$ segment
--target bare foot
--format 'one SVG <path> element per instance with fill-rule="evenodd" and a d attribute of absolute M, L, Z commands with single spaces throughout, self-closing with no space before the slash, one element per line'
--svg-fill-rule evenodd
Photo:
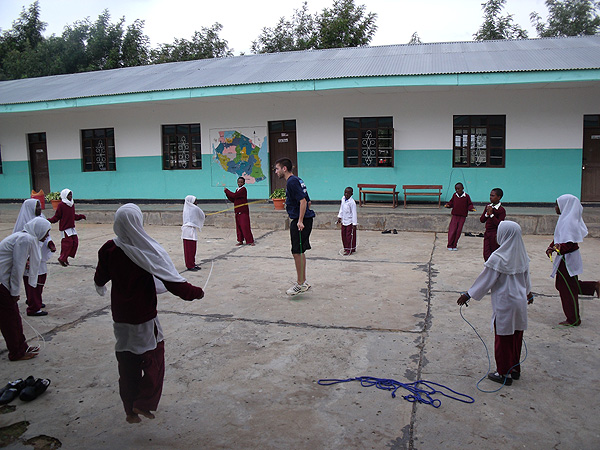
<path fill-rule="evenodd" d="M 135 414 L 139 414 L 149 419 L 153 419 L 156 417 L 149 411 L 143 411 L 136 408 L 133 408 L 133 411 Z"/>
<path fill-rule="evenodd" d="M 38 356 L 38 353 L 28 352 L 26 352 L 23 356 L 15 360 L 16 361 L 21 361 L 28 360 L 34 358 Z"/>
<path fill-rule="evenodd" d="M 136 414 L 131 414 L 133 415 L 127 415 L 126 417 L 126 421 L 129 423 L 139 423 L 141 422 L 141 418 Z"/>

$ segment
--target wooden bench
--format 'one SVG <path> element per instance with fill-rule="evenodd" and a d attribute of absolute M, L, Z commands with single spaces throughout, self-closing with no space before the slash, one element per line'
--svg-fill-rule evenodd
<path fill-rule="evenodd" d="M 358 184 L 359 192 L 359 206 L 366 205 L 366 194 L 388 195 L 392 195 L 392 207 L 396 208 L 398 204 L 398 196 L 399 192 L 395 190 L 397 189 L 395 184 Z"/>
<path fill-rule="evenodd" d="M 408 207 L 407 206 L 407 196 L 438 196 L 438 209 L 441 205 L 441 198 L 443 186 L 441 185 L 403 185 L 404 195 L 404 208 Z M 418 189 L 418 192 L 408 192 L 410 191 L 414 191 Z M 437 193 L 432 191 L 437 190 Z"/>

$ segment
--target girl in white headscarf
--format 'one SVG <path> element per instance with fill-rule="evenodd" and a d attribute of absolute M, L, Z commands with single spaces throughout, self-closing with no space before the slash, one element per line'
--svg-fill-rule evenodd
<path fill-rule="evenodd" d="M 578 277 L 583 271 L 583 265 L 578 243 L 582 242 L 588 231 L 582 217 L 583 208 L 578 198 L 569 194 L 564 194 L 557 199 L 555 207 L 556 213 L 560 215 L 555 228 L 554 239 L 546 251 L 547 257 L 552 257 L 553 252 L 557 253 L 551 277 L 555 278 L 555 287 L 559 292 L 566 319 L 558 324 L 566 326 L 577 326 L 581 324 L 580 312 L 578 302 L 578 295 L 600 295 L 600 281 L 579 281 Z"/>
<path fill-rule="evenodd" d="M 51 225 L 45 218 L 37 217 L 25 224 L 22 231 L 11 234 L 0 242 L 0 329 L 5 339 L 8 350 L 8 356 L 11 361 L 30 359 L 38 355 L 39 347 L 29 347 L 24 337 L 21 319 L 17 303 L 19 299 L 21 281 L 28 261 L 32 273 L 38 273 L 41 258 L 39 245 L 48 235 Z M 29 277 L 29 284 L 34 288 L 37 284 L 37 278 Z"/>
<path fill-rule="evenodd" d="M 26 295 L 27 313 L 28 316 L 44 316 L 49 314 L 41 309 L 47 306 L 43 303 L 42 296 L 44 287 L 47 276 L 47 262 L 50 258 L 51 254 L 57 250 L 50 234 L 46 239 L 40 243 L 41 260 L 37 277 L 37 286 L 34 288 L 29 285 L 28 277 L 32 276 L 30 271 L 27 268 L 24 275 L 24 282 Z M 23 203 L 13 230 L 13 233 L 23 230 L 25 224 L 34 218 L 39 216 L 45 219 L 41 209 L 41 205 L 38 199 L 26 199 Z"/>
<path fill-rule="evenodd" d="M 529 273 L 529 260 L 522 238 L 520 226 L 514 222 L 505 220 L 499 223 L 497 234 L 497 241 L 499 248 L 494 251 L 484 265 L 485 267 L 470 289 L 459 297 L 457 304 L 462 305 L 467 303 L 470 298 L 481 300 L 491 289 L 491 297 L 493 313 L 492 318 L 492 325 L 495 331 L 495 358 L 497 366 L 496 373 L 488 373 L 488 378 L 499 383 L 509 385 L 520 378 L 520 359 L 523 333 L 527 328 L 527 304 L 533 302 L 533 297 L 530 292 L 531 288 Z"/>
<path fill-rule="evenodd" d="M 183 241 L 184 257 L 186 268 L 191 271 L 196 271 L 201 269 L 195 262 L 195 258 L 197 247 L 197 235 L 201 230 L 204 224 L 205 218 L 205 214 L 197 205 L 197 201 L 196 197 L 192 195 L 186 196 L 183 211 L 183 224 L 181 228 L 182 232 L 181 237 Z"/>
<path fill-rule="evenodd" d="M 143 227 L 143 215 L 138 206 L 130 203 L 122 206 L 117 210 L 113 227 L 116 237 L 106 242 L 98 253 L 98 261 L 94 281 L 99 295 L 105 295 L 107 282 L 112 281 L 111 296 L 111 307 L 116 344 L 115 348 L 119 371 L 119 390 L 126 414 L 127 423 L 137 423 L 141 421 L 140 414 L 151 419 L 155 417 L 151 412 L 156 410 L 161 396 L 164 376 L 164 346 L 162 330 L 157 315 L 157 290 L 161 287 L 185 300 L 201 299 L 204 294 L 202 289 L 188 283 L 177 271 L 168 254 L 161 245 L 147 234 Z"/>
<path fill-rule="evenodd" d="M 78 237 L 75 228 L 75 221 L 86 220 L 85 214 L 76 214 L 74 204 L 72 191 L 64 188 L 61 192 L 61 200 L 53 217 L 48 219 L 52 223 L 59 222 L 59 230 L 62 236 L 61 245 L 61 253 L 58 259 L 59 264 L 64 267 L 69 266 L 68 257 L 74 258 L 78 248 Z"/>

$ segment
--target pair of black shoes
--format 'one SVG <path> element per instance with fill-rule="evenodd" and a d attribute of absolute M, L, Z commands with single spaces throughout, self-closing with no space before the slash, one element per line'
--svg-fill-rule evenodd
<path fill-rule="evenodd" d="M 0 389 L 0 406 L 9 403 L 13 400 L 18 397 L 23 401 L 31 401 L 35 399 L 40 395 L 45 392 L 50 384 L 50 379 L 35 379 L 32 375 L 25 379 L 18 379 L 8 383 L 4 388 Z"/>
<path fill-rule="evenodd" d="M 201 270 L 201 267 L 197 265 L 195 266 L 186 270 L 191 271 L 197 271 Z"/>
<path fill-rule="evenodd" d="M 381 233 L 384 234 L 398 234 L 397 230 L 395 229 L 391 230 L 385 230 Z"/>

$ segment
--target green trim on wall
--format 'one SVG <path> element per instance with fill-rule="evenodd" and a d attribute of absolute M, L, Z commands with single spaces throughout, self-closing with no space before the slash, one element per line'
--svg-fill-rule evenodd
<path fill-rule="evenodd" d="M 21 198 L 29 198 L 31 194 L 31 185 L 29 165 L 29 161 L 3 161 L 3 172 L 0 176 L 0 198 L 8 199 Z"/>
<path fill-rule="evenodd" d="M 395 150 L 394 168 L 343 168 L 343 156 L 341 152 L 298 152 L 299 176 L 305 181 L 312 199 L 340 200 L 347 185 L 353 187 L 357 197 L 356 186 L 361 183 L 397 184 L 400 191 L 403 184 L 440 184 L 444 186 L 442 200 L 449 200 L 454 190 L 453 185 L 461 181 L 474 202 L 489 202 L 489 193 L 492 188 L 499 187 L 504 190 L 504 202 L 554 202 L 557 197 L 565 193 L 571 193 L 579 197 L 581 192 L 581 171 L 582 149 L 506 149 L 506 168 L 452 168 L 452 150 Z M 561 176 L 534 176 L 540 173 L 554 173 L 556 167 L 561 167 Z M 438 199 L 423 197 L 422 201 L 433 201 Z"/>
<path fill-rule="evenodd" d="M 580 197 L 582 149 L 506 149 L 506 168 L 452 168 L 452 150 L 395 150 L 395 168 L 343 168 L 343 153 L 338 151 L 298 152 L 299 176 L 306 182 L 312 200 L 340 200 L 347 185 L 356 188 L 357 183 L 374 183 L 397 184 L 400 190 L 403 184 L 440 184 L 444 186 L 442 200 L 448 200 L 454 191 L 453 185 L 461 181 L 474 202 L 487 202 L 491 188 L 500 187 L 505 191 L 504 201 L 517 203 L 530 202 L 553 203 L 558 196 L 568 192 Z M 49 160 L 51 190 L 59 191 L 67 187 L 73 190 L 76 199 L 184 199 L 186 195 L 194 195 L 200 199 L 225 199 L 223 188 L 212 181 L 211 164 L 212 155 L 204 154 L 202 170 L 162 170 L 161 156 L 117 158 L 117 170 L 109 172 L 82 172 L 80 159 Z M 29 198 L 31 188 L 28 161 L 4 161 L 4 174 L 0 174 L 0 199 Z M 270 192 L 268 179 L 256 184 L 247 184 L 248 196 L 253 199 L 267 198 Z M 230 189 L 235 188 L 236 177 L 232 175 Z M 560 176 L 547 175 L 556 173 L 556 167 L 560 167 Z"/>
<path fill-rule="evenodd" d="M 472 86 L 572 82 L 600 81 L 600 70 L 596 69 L 582 70 L 486 73 L 449 74 L 357 77 L 317 80 L 294 81 L 227 86 L 214 86 L 163 91 L 133 93 L 26 103 L 4 104 L 0 106 L 0 113 L 18 113 L 70 108 L 133 103 L 238 95 L 285 92 L 318 91 L 327 90 L 378 87 L 443 86 Z"/>

